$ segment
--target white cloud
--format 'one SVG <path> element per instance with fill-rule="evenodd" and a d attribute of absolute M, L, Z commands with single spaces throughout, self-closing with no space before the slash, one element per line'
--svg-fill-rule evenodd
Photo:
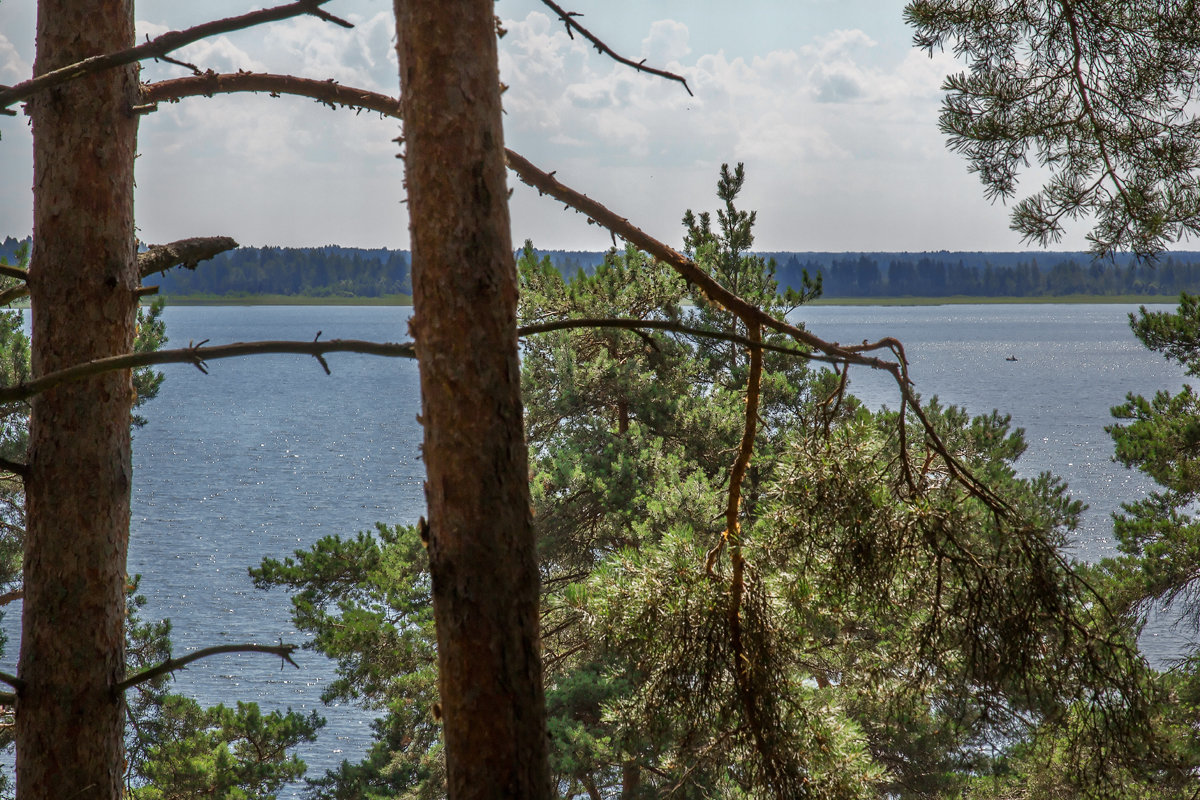
<path fill-rule="evenodd" d="M 746 161 L 749 174 L 744 207 L 760 209 L 760 246 L 836 248 L 835 241 L 862 241 L 861 247 L 919 247 L 917 237 L 941 247 L 918 219 L 945 219 L 935 206 L 939 201 L 977 203 L 983 216 L 991 211 L 978 195 L 953 200 L 939 187 L 970 185 L 961 164 L 948 156 L 936 127 L 941 81 L 954 67 L 951 57 L 902 50 L 898 61 L 878 58 L 876 40 L 859 29 L 835 30 L 797 48 L 773 50 L 749 58 L 690 53 L 688 27 L 666 19 L 651 23 L 641 51 L 653 65 L 683 73 L 696 96 L 690 98 L 677 83 L 639 74 L 572 40 L 540 12 L 531 12 L 523 19 L 504 22 L 509 31 L 502 43 L 502 77 L 511 87 L 505 98 L 507 140 L 527 157 L 669 241 L 678 234 L 682 209 L 709 207 L 719 164 Z M 550 247 L 577 240 L 587 229 L 542 200 L 540 217 L 536 198 L 518 195 L 513 209 L 517 238 L 532 235 Z M 605 247 L 603 234 L 595 232 L 592 246 Z"/>
<path fill-rule="evenodd" d="M 139 197 L 173 197 L 193 209 L 185 213 L 171 201 L 139 205 L 139 222 L 148 237 L 163 240 L 204 232 L 227 233 L 246 243 L 406 245 L 406 231 L 399 205 L 402 170 L 395 157 L 399 123 L 371 113 L 328 109 L 304 98 L 235 94 L 164 104 L 140 123 L 138 174 Z M 250 31 L 192 44 L 177 56 L 203 69 L 229 72 L 241 69 L 295 74 L 396 95 L 398 84 L 391 15 L 381 12 L 364 17 L 350 16 L 356 27 L 348 30 L 306 16 Z M 148 79 L 187 74 L 182 68 L 157 64 Z M 157 35 L 167 28 L 141 22 L 138 34 Z M 343 184 L 340 192 L 331 190 L 340 174 Z M 363 210 L 372 203 L 379 205 L 372 214 Z"/>
<path fill-rule="evenodd" d="M 689 44 L 689 32 L 687 26 L 674 20 L 662 20 L 652 23 L 649 36 L 642 40 L 642 55 L 650 65 L 663 68 L 687 56 L 691 51 Z"/>
<path fill-rule="evenodd" d="M 14 44 L 0 32 L 0 84 L 11 85 L 30 78 L 32 74 L 32 66 L 22 58 Z"/>

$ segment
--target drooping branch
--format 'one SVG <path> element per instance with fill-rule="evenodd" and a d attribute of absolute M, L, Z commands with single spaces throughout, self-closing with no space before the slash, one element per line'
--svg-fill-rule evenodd
<path fill-rule="evenodd" d="M 121 693 L 132 687 L 155 679 L 159 677 L 185 668 L 189 664 L 206 657 L 217 655 L 235 653 L 264 653 L 277 656 L 294 667 L 300 667 L 291 657 L 299 647 L 293 644 L 268 645 L 248 644 L 235 644 L 204 648 L 181 658 L 170 658 L 158 665 L 127 678 L 113 686 L 113 692 Z"/>
<path fill-rule="evenodd" d="M 765 312 L 723 286 L 689 258 L 651 236 L 602 204 L 562 184 L 550 173 L 546 173 L 515 152 L 506 150 L 509 165 L 524 182 L 543 193 L 548 194 L 676 270 L 688 282 L 697 286 L 708 300 L 734 314 L 751 330 L 756 326 L 778 331 L 843 363 L 865 366 L 885 371 L 893 376 L 904 399 L 913 406 L 930 444 L 970 493 L 977 497 L 997 513 L 1003 515 L 1009 512 L 1008 504 L 974 476 L 946 447 L 936 430 L 921 410 L 910 381 L 901 343 L 890 336 L 873 343 L 865 342 L 861 345 L 845 346 L 827 341 Z M 883 349 L 890 350 L 896 357 L 895 362 L 862 354 Z"/>
<path fill-rule="evenodd" d="M 170 31 L 138 46 L 117 52 L 95 56 L 46 73 L 0 91 L 0 108 L 6 108 L 28 98 L 39 91 L 104 70 L 164 55 L 205 38 L 297 16 L 309 14 L 345 27 L 354 27 L 349 23 L 318 8 L 330 0 L 299 0 L 292 3 L 206 23 L 181 31 Z"/>
<path fill-rule="evenodd" d="M 651 74 L 681 83 L 690 96 L 694 96 L 684 77 L 678 74 L 645 65 L 644 60 L 636 62 L 620 55 L 613 50 L 604 42 L 579 23 L 576 18 L 582 15 L 576 12 L 568 12 L 551 0 L 542 0 L 543 4 L 552 9 L 566 27 L 569 36 L 573 38 L 573 31 L 577 31 L 592 43 L 597 50 L 618 62 L 641 72 Z"/>
<path fill-rule="evenodd" d="M 355 340 L 334 339 L 326 341 L 275 341 L 241 342 L 218 346 L 204 347 L 202 343 L 185 348 L 125 354 L 94 360 L 51 373 L 36 379 L 0 389 L 0 402 L 12 402 L 27 399 L 67 382 L 79 380 L 112 371 L 168 363 L 188 363 L 207 373 L 206 362 L 211 360 L 257 354 L 293 354 L 310 355 L 317 359 L 328 374 L 330 370 L 323 357 L 326 353 L 349 352 L 389 357 L 415 358 L 413 345 Z"/>

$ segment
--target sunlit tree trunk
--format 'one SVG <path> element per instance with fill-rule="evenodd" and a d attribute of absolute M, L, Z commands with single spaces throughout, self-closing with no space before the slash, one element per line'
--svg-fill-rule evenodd
<path fill-rule="evenodd" d="M 23 623 L 18 675 L 25 683 L 19 695 L 16 721 L 18 798 L 119 799 L 122 791 L 124 704 L 112 687 L 124 673 L 124 603 L 131 475 L 130 442 L 131 379 L 126 371 L 55 388 L 33 400 L 29 453 Z M 134 333 L 136 271 L 133 218 L 133 174 L 137 120 L 130 110 L 137 97 L 137 69 L 132 66 L 96 74 L 39 94 L 28 104 L 34 133 L 34 244 L 29 273 L 33 326 L 32 360 L 35 377 L 89 359 L 130 351 Z M 38 3 L 36 72 L 40 74 L 90 56 L 126 48 L 135 43 L 132 0 L 42 0 Z"/>
<path fill-rule="evenodd" d="M 537 800 L 550 797 L 538 637 L 538 577 L 530 515 L 516 335 L 517 283 L 507 204 L 493 0 L 395 0 L 404 117 L 408 203 L 412 230 L 414 313 L 411 325 L 420 365 L 434 607 L 437 630 L 449 797 Z"/>

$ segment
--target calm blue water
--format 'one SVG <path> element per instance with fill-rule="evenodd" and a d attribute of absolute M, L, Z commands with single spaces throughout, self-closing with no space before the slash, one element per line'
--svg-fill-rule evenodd
<path fill-rule="evenodd" d="M 413 361 L 338 354 L 330 356 L 331 377 L 309 356 L 265 356 L 211 362 L 208 376 L 187 365 L 164 366 L 167 378 L 159 397 L 141 410 L 150 423 L 135 433 L 135 481 L 130 571 L 142 574 L 147 618 L 172 618 L 176 654 L 219 643 L 304 641 L 291 625 L 286 594 L 255 591 L 245 570 L 265 556 L 282 557 L 328 534 L 352 534 L 377 522 L 410 523 L 422 512 L 417 369 Z M 1093 560 L 1111 551 L 1109 515 L 1121 501 L 1139 497 L 1149 485 L 1110 460 L 1109 409 L 1131 391 L 1177 390 L 1183 383 L 1181 371 L 1140 347 L 1126 325 L 1130 307 L 1110 305 L 808 307 L 796 315 L 821 337 L 853 343 L 892 335 L 905 342 L 917 390 L 982 414 L 998 407 L 1026 430 L 1030 449 L 1020 465 L 1027 475 L 1049 469 L 1067 478 L 1075 496 L 1091 504 L 1076 542 L 1076 556 Z M 283 669 L 271 657 L 231 656 L 201 661 L 177 676 L 175 689 L 207 703 L 257 700 L 263 707 L 318 711 L 330 720 L 318 743 L 301 751 L 313 774 L 361 754 L 370 737 L 369 717 L 354 707 L 328 708 L 319 703 L 320 690 L 333 674 L 328 661 L 310 652 L 300 653 L 301 670 Z M 214 344 L 260 339 L 354 338 L 405 341 L 409 308 L 241 307 L 237 308 L 168 308 L 166 318 L 172 348 L 208 338 Z M 899 404 L 889 377 L 858 369 L 851 372 L 852 390 L 873 406 Z M 1161 656 L 1179 649 L 1177 634 L 1159 625 L 1142 640 L 1149 652 Z M 12 635 L 0 669 L 14 670 L 16 633 Z"/>

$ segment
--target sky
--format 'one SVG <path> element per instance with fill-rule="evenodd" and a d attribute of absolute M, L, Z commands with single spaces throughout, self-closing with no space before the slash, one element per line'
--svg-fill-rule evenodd
<path fill-rule="evenodd" d="M 947 150 L 937 125 L 943 79 L 961 68 L 949 54 L 917 51 L 902 18 L 903 0 L 574 0 L 559 4 L 584 15 L 578 19 L 619 53 L 686 76 L 695 97 L 674 82 L 640 74 L 599 54 L 577 35 L 573 40 L 539 0 L 497 0 L 496 11 L 507 31 L 500 44 L 506 144 L 560 180 L 607 205 L 660 240 L 680 245 L 684 210 L 716 210 L 715 186 L 721 164 L 746 163 L 746 184 L 738 205 L 758 211 L 755 249 L 770 251 L 1030 250 L 1008 226 L 1008 208 L 989 202 L 963 159 Z M 231 235 L 243 245 L 409 247 L 397 143 L 400 123 L 365 112 L 333 111 L 301 98 L 240 95 L 165 104 L 140 120 L 136 207 L 140 238 L 154 244 L 192 236 Z M 398 83 L 390 0 L 334 0 L 324 8 L 355 23 L 352 31 L 305 16 L 191 45 L 174 56 L 205 69 L 286 72 L 396 94 Z M 510 172 L 514 244 L 530 239 L 543 249 L 601 250 L 613 245 L 610 235 L 524 186 Z M 0 117 L 0 235 L 24 236 L 32 230 L 32 145 L 26 116 Z M 138 39 L 260 7 L 232 0 L 142 0 L 137 5 Z M 35 0 L 0 0 L 0 83 L 11 85 L 32 75 Z M 180 67 L 150 62 L 142 68 L 145 81 L 186 74 Z M 1081 230 L 1065 238 L 1055 249 L 1086 249 Z"/>

